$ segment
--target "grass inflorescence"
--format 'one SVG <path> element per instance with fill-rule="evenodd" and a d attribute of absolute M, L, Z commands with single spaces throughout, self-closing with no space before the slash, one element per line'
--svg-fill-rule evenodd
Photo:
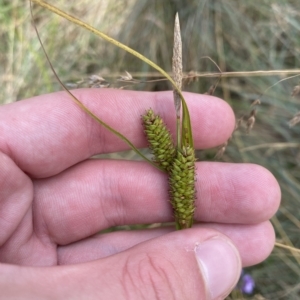
<path fill-rule="evenodd" d="M 178 151 L 176 157 L 173 162 L 169 172 L 170 196 L 171 202 L 173 207 L 177 228 L 178 229 L 190 228 L 193 224 L 193 220 L 195 209 L 195 198 L 196 194 L 195 187 L 195 160 L 194 149 L 190 147 L 183 147 L 182 151 Z"/>
<path fill-rule="evenodd" d="M 176 153 L 176 148 L 174 144 L 173 139 L 168 129 L 160 116 L 155 114 L 152 109 L 149 109 L 142 117 L 144 127 L 146 136 L 149 143 L 149 147 L 154 155 L 154 161 L 159 165 L 165 170 L 169 172 L 175 157 Z"/>
<path fill-rule="evenodd" d="M 146 136 L 149 143 L 149 146 L 154 156 L 154 161 L 166 170 L 169 176 L 170 194 L 170 201 L 172 205 L 177 229 L 183 229 L 192 227 L 195 208 L 195 160 L 194 149 L 190 147 L 184 147 L 180 150 L 176 149 L 171 135 L 161 117 L 155 114 L 151 108 L 142 117 Z"/>

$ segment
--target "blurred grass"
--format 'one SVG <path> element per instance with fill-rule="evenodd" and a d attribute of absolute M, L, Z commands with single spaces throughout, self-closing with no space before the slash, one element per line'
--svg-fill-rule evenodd
<path fill-rule="evenodd" d="M 187 73 L 192 70 L 199 72 L 218 72 L 217 68 L 208 60 L 199 59 L 203 56 L 209 56 L 218 63 L 223 72 L 247 72 L 261 70 L 294 70 L 300 68 L 300 0 L 263 0 L 259 2 L 247 0 L 242 1 L 228 0 L 216 1 L 142 0 L 110 1 L 82 0 L 72 4 L 59 0 L 51 3 L 78 17 L 138 51 L 158 64 L 167 71 L 171 71 L 171 63 L 174 15 L 178 10 L 182 26 L 184 69 Z M 300 173 L 299 169 L 300 159 L 299 126 L 290 128 L 288 122 L 300 107 L 300 97 L 291 98 L 291 92 L 300 79 L 296 77 L 282 82 L 270 89 L 262 96 L 254 128 L 248 136 L 245 130 L 236 131 L 221 161 L 247 162 L 259 164 L 270 170 L 279 181 L 282 191 L 282 205 L 273 221 L 276 231 L 278 241 L 300 248 Z M 34 12 L 37 24 L 48 53 L 54 66 L 63 82 L 74 82 L 95 73 L 114 81 L 117 76 L 126 70 L 133 74 L 137 72 L 141 74 L 141 79 L 151 79 L 156 78 L 149 66 L 66 21 L 35 6 Z M 0 97 L 0 103 L 8 103 L 35 95 L 51 92 L 60 89 L 48 67 L 31 24 L 28 3 L 20 0 L 5 1 L 0 0 L 0 76 L 2 91 Z M 300 299 L 300 256 L 276 247 L 270 257 L 263 263 L 249 269 L 256 282 L 256 289 L 253 299 L 277 299 Z M 269 87 L 281 79 L 286 78 L 287 74 L 268 76 L 228 77 L 221 79 L 215 94 L 229 102 L 238 117 L 250 114 L 250 103 L 259 97 Z M 185 90 L 202 93 L 206 92 L 210 86 L 216 82 L 216 78 L 200 78 L 199 80 L 185 86 Z M 166 80 L 154 83 L 136 85 L 131 88 L 145 90 L 160 90 L 171 89 Z M 200 160 L 214 160 L 215 150 L 197 151 Z M 121 154 L 128 158 L 132 158 L 132 153 Z"/>

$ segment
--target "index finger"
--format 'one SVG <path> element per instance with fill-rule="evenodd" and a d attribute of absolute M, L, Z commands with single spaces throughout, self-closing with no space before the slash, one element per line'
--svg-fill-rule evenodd
<path fill-rule="evenodd" d="M 0 143 L 0 150 L 12 158 L 20 168 L 32 176 L 40 178 L 54 175 L 71 166 L 96 154 L 122 151 L 130 148 L 127 144 L 95 121 L 77 106 L 64 91 L 51 94 L 43 95 L 0 107 L 0 130 L 1 134 Z M 147 146 L 141 123 L 141 115 L 150 107 L 164 119 L 172 134 L 175 134 L 175 114 L 172 92 L 141 92 L 106 89 L 81 89 L 73 91 L 76 97 L 96 115 L 110 126 L 123 134 L 138 148 Z M 233 112 L 228 104 L 220 99 L 211 96 L 188 93 L 184 93 L 190 112 L 195 144 L 195 148 L 208 148 L 216 146 L 226 141 L 232 133 L 235 121 Z"/>

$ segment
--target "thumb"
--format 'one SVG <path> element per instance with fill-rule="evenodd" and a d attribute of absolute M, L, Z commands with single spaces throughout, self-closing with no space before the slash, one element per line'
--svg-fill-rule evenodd
<path fill-rule="evenodd" d="M 238 251 L 228 238 L 215 230 L 202 228 L 193 228 L 167 234 L 139 244 L 127 250 L 108 257 L 82 264 L 41 268 L 24 267 L 0 264 L 0 289 L 6 299 L 100 299 L 200 299 L 205 300 L 224 299 L 236 285 L 241 271 L 241 262 Z"/>
<path fill-rule="evenodd" d="M 213 299 L 224 299 L 236 285 L 241 272 L 241 261 L 238 251 L 228 238 L 220 233 L 211 229 L 193 228 L 174 232 L 146 241 L 118 254 L 97 261 L 96 269 L 99 277 L 97 287 L 107 299 Z"/>

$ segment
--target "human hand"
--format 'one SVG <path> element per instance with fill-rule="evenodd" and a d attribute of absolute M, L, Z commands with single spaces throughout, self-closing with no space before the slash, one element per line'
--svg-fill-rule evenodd
<path fill-rule="evenodd" d="M 161 228 L 96 234 L 101 230 L 118 225 L 169 222 L 173 220 L 171 207 L 168 201 L 168 184 L 166 175 L 145 162 L 105 160 L 92 160 L 88 158 L 97 153 L 109 153 L 128 149 L 127 145 L 84 113 L 64 92 L 40 96 L 0 107 L 0 229 L 0 288 L 3 299 L 18 298 L 27 299 L 157 299 L 223 299 L 235 285 L 240 275 L 241 267 L 259 263 L 269 255 L 274 245 L 274 231 L 268 219 L 276 212 L 280 199 L 280 189 L 274 177 L 265 169 L 257 165 L 210 162 L 197 162 L 197 194 L 195 219 L 198 223 L 191 229 L 176 231 L 172 228 Z M 149 93 L 103 89 L 75 90 L 75 95 L 98 116 L 108 124 L 126 136 L 138 147 L 147 146 L 139 116 L 150 107 L 165 120 L 173 133 L 175 132 L 172 92 Z M 214 97 L 185 93 L 190 112 L 196 148 L 210 148 L 224 143 L 232 133 L 235 120 L 230 107 L 223 101 Z"/>

